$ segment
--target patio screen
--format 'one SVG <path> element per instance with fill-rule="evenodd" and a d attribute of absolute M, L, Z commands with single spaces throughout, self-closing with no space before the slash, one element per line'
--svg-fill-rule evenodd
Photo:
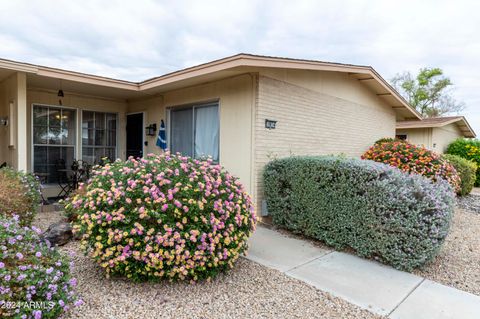
<path fill-rule="evenodd" d="M 208 103 L 210 104 L 195 105 L 190 107 L 177 109 L 173 108 L 170 111 L 170 148 L 173 153 L 179 152 L 183 155 L 191 156 L 197 158 L 202 158 L 210 156 L 217 162 L 219 158 L 219 124 L 218 103 Z"/>
<path fill-rule="evenodd" d="M 71 166 L 75 156 L 75 125 L 76 111 L 72 109 L 39 105 L 33 105 L 33 169 L 34 173 L 40 173 L 44 176 L 47 183 L 56 183 L 58 180 L 58 169 L 62 167 L 67 168 Z"/>

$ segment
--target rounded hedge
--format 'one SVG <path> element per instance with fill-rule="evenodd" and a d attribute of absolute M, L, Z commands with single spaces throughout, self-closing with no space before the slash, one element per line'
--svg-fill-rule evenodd
<path fill-rule="evenodd" d="M 468 160 L 473 161 L 479 168 L 480 164 L 480 140 L 476 139 L 470 139 L 460 138 L 448 145 L 446 152 L 447 154 L 456 155 Z M 480 186 L 480 169 L 477 169 L 476 173 L 475 186 Z"/>
<path fill-rule="evenodd" d="M 435 257 L 448 233 L 451 217 L 453 213 L 454 194 L 449 184 L 442 179 L 435 183 L 423 176 L 404 173 L 397 169 L 381 163 L 328 156 L 319 157 L 292 157 L 272 161 L 266 167 L 264 173 L 264 187 L 268 210 L 272 217 L 274 224 L 300 234 L 318 239 L 338 249 L 351 248 L 360 256 L 373 258 L 399 269 L 408 270 L 421 266 Z"/>
<path fill-rule="evenodd" d="M 29 173 L 20 172 L 8 167 L 0 168 L 0 215 L 7 217 L 11 217 L 15 215 L 19 216 L 22 225 L 30 225 L 37 211 L 41 199 L 40 188 L 40 184 L 36 176 Z"/>
<path fill-rule="evenodd" d="M 0 217 L 0 318 L 57 318 L 71 307 L 83 303 L 75 296 L 74 289 L 77 280 L 71 277 L 69 261 L 56 250 L 38 239 L 41 230 L 20 225 L 18 215 L 11 218 Z"/>
<path fill-rule="evenodd" d="M 463 196 L 469 194 L 472 190 L 476 180 L 477 164 L 472 161 L 468 160 L 456 155 L 445 154 L 441 156 L 456 168 L 456 170 L 460 177 L 461 182 L 459 190 L 457 190 L 457 195 Z"/>
<path fill-rule="evenodd" d="M 81 186 L 80 192 L 71 198 L 66 206 L 67 212 L 79 215 L 74 223 L 74 231 L 82 234 L 82 246 L 97 263 L 104 267 L 107 275 L 122 275 L 137 281 L 163 279 L 198 280 L 211 278 L 221 271 L 233 267 L 234 262 L 247 250 L 247 240 L 255 228 L 256 218 L 251 200 L 238 179 L 210 160 L 203 161 L 167 153 L 160 155 L 149 154 L 146 158 L 138 160 L 131 158 L 124 162 L 119 160 L 95 169 L 89 184 Z"/>
<path fill-rule="evenodd" d="M 460 190 L 460 178 L 453 165 L 444 160 L 440 155 L 421 146 L 414 145 L 404 141 L 395 141 L 389 142 L 385 142 L 377 143 L 370 147 L 360 158 L 370 160 L 396 167 L 405 172 L 414 173 L 422 175 L 436 181 L 440 178 L 447 180 L 456 192 Z"/>

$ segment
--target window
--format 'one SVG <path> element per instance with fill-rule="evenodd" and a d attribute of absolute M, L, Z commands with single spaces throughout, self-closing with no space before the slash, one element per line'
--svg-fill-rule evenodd
<path fill-rule="evenodd" d="M 102 158 L 107 157 L 110 161 L 114 161 L 116 158 L 117 122 L 117 114 L 111 113 L 104 113 L 88 111 L 82 111 L 82 159 L 91 165 L 100 163 Z"/>
<path fill-rule="evenodd" d="M 406 141 L 407 139 L 407 135 L 405 134 L 400 134 L 396 135 L 396 137 L 397 139 Z"/>
<path fill-rule="evenodd" d="M 218 103 L 212 103 L 192 106 L 185 108 L 172 108 L 170 111 L 170 148 L 173 153 L 180 152 L 181 154 L 197 158 L 203 158 L 208 156 L 212 157 L 214 161 L 218 161 L 219 157 L 219 124 Z"/>
<path fill-rule="evenodd" d="M 33 172 L 45 174 L 47 183 L 54 183 L 58 181 L 58 169 L 60 166 L 64 167 L 70 167 L 73 162 L 75 155 L 75 118 L 76 114 L 75 110 L 63 108 L 38 105 L 33 105 Z"/>

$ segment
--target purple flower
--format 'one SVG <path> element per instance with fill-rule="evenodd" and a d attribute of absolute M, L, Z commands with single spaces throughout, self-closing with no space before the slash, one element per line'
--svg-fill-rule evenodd
<path fill-rule="evenodd" d="M 0 269 L 4 268 L 5 264 L 2 262 L 0 262 Z"/>
<path fill-rule="evenodd" d="M 83 300 L 79 299 L 80 300 L 75 301 L 74 306 L 77 307 L 83 304 L 84 303 Z"/>
<path fill-rule="evenodd" d="M 42 317 L 42 311 L 40 310 L 37 310 L 33 311 L 34 318 L 37 319 L 41 319 Z"/>
<path fill-rule="evenodd" d="M 23 255 L 22 253 L 18 252 L 16 255 L 16 257 L 20 260 L 22 260 L 24 256 Z"/>
<path fill-rule="evenodd" d="M 35 256 L 38 258 L 42 256 L 41 252 L 36 252 Z"/>
<path fill-rule="evenodd" d="M 71 278 L 69 281 L 70 286 L 74 286 L 73 287 L 77 285 L 77 281 L 76 278 Z"/>
<path fill-rule="evenodd" d="M 47 269 L 46 272 L 48 274 L 52 273 L 54 269 L 52 268 L 54 267 L 51 267 Z"/>

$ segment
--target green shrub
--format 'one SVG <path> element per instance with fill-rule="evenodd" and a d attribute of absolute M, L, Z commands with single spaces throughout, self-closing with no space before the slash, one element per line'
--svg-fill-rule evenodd
<path fill-rule="evenodd" d="M 40 231 L 35 228 L 21 227 L 18 216 L 12 218 L 0 217 L 0 312 L 0 318 L 56 318 L 66 311 L 73 305 L 79 305 L 82 301 L 75 296 L 73 289 L 76 284 L 76 280 L 70 276 L 70 265 L 66 257 L 61 255 L 58 251 L 41 242 L 38 235 Z"/>
<path fill-rule="evenodd" d="M 423 176 L 404 173 L 397 169 L 380 163 L 356 159 L 345 159 L 329 156 L 325 157 L 293 157 L 272 161 L 266 167 L 264 173 L 264 183 L 267 206 L 275 224 L 301 234 L 318 239 L 337 249 L 351 248 L 360 256 L 373 258 L 399 269 L 408 270 L 418 267 L 433 259 L 447 235 L 453 209 L 454 194 L 448 183 L 442 179 L 435 183 Z"/>
<path fill-rule="evenodd" d="M 446 152 L 447 154 L 456 155 L 466 159 L 472 161 L 477 164 L 478 168 L 480 165 L 480 140 L 476 139 L 470 139 L 460 138 L 448 145 Z M 477 169 L 476 175 L 475 186 L 480 186 L 480 169 Z"/>
<path fill-rule="evenodd" d="M 385 138 L 378 139 L 374 144 L 390 143 L 393 142 L 406 142 L 406 141 L 398 139 L 399 138 L 383 137 Z"/>
<path fill-rule="evenodd" d="M 81 190 L 68 201 L 66 209 L 74 223 L 74 231 L 82 235 L 82 245 L 93 259 L 106 269 L 107 275 L 124 275 L 134 280 L 183 279 L 198 280 L 211 278 L 223 270 L 233 267 L 234 262 L 247 250 L 247 239 L 255 228 L 256 218 L 251 200 L 239 180 L 209 160 L 202 161 L 167 153 L 160 155 L 151 154 L 140 160 L 131 158 L 125 162 L 118 160 L 95 169 L 88 185 L 81 186 Z"/>
<path fill-rule="evenodd" d="M 35 215 L 40 203 L 40 185 L 37 177 L 29 173 L 20 172 L 8 167 L 0 169 L 0 215 L 7 216 L 11 216 L 15 215 L 19 216 L 22 225 L 30 225 Z"/>
<path fill-rule="evenodd" d="M 452 165 L 451 165 L 438 154 L 423 147 L 412 144 L 405 141 L 394 141 L 375 144 L 371 147 L 362 155 L 362 159 L 366 159 L 390 165 L 396 167 L 405 172 L 419 174 L 429 178 L 435 181 L 441 178 L 446 179 L 456 191 L 460 191 L 460 178 Z"/>
<path fill-rule="evenodd" d="M 460 177 L 461 183 L 460 188 L 457 192 L 457 194 L 462 196 L 466 195 L 470 193 L 475 183 L 476 178 L 477 166 L 473 161 L 468 160 L 456 155 L 444 154 L 443 157 L 445 159 L 454 166 L 456 170 Z"/>

